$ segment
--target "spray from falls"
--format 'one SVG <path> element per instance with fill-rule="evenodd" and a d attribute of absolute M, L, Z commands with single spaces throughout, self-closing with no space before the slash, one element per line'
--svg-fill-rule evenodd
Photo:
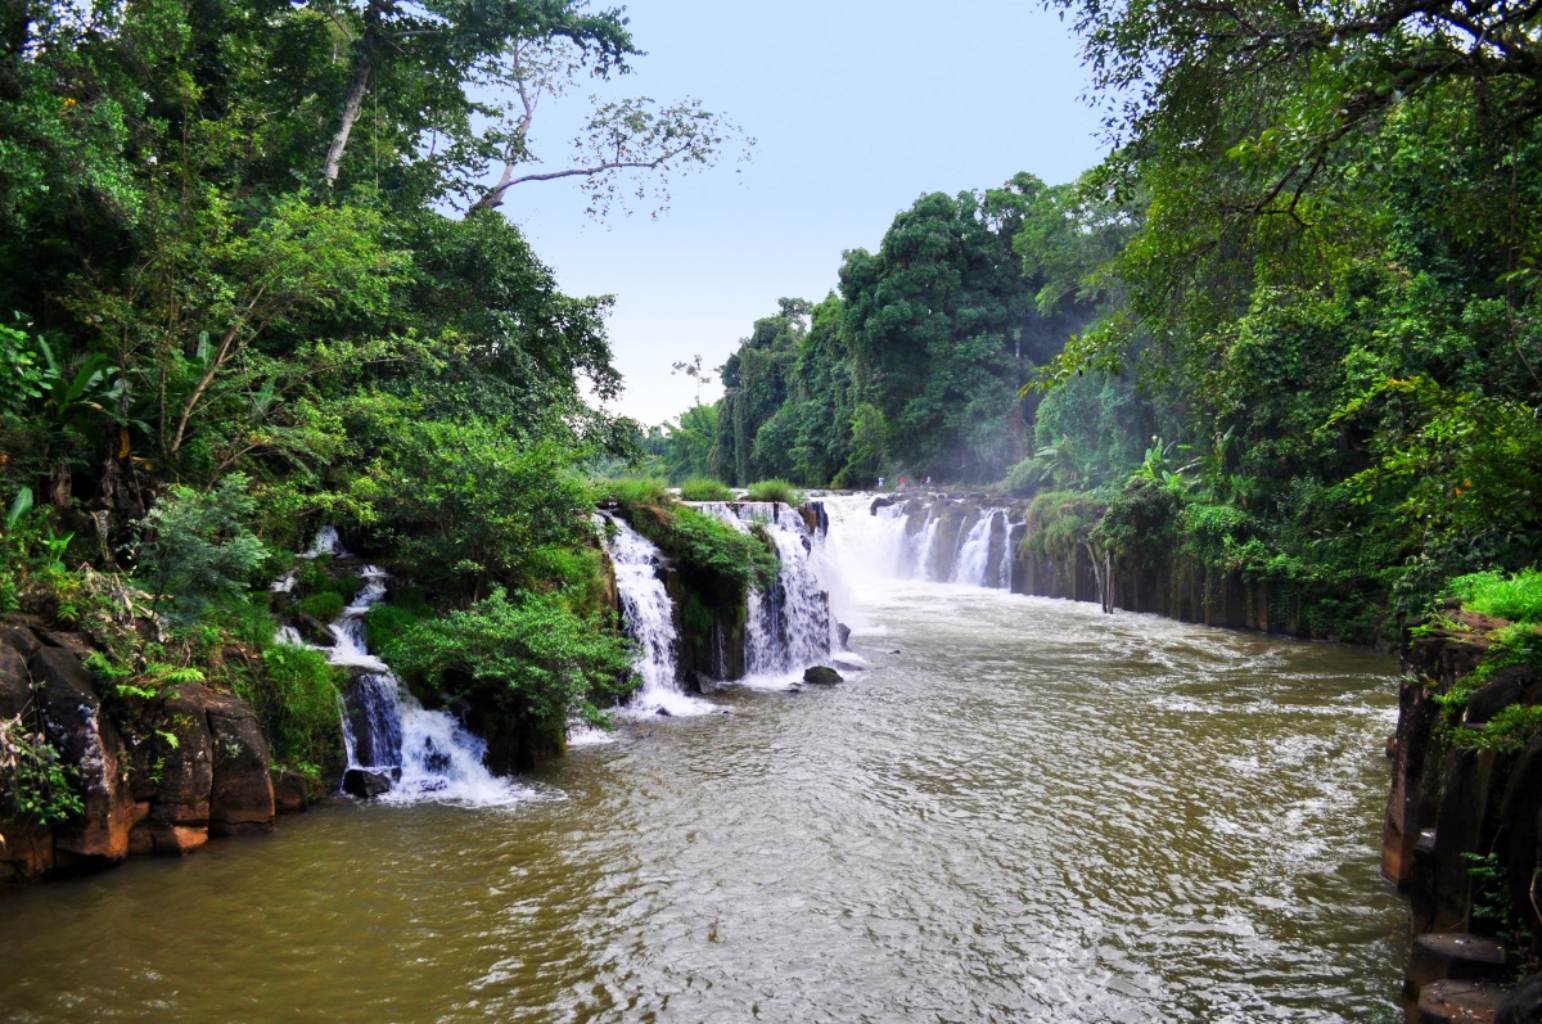
<path fill-rule="evenodd" d="M 1010 577 L 1010 517 L 1007 509 L 973 505 L 943 498 L 906 501 L 863 495 L 841 495 L 823 499 L 831 521 L 829 543 L 837 554 L 840 575 L 865 580 L 867 586 L 877 586 L 885 579 L 931 580 L 1007 590 Z"/>

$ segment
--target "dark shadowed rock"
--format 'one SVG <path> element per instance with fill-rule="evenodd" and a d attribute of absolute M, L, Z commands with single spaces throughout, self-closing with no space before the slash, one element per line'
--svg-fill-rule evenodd
<path fill-rule="evenodd" d="M 13 626 L 0 629 L 0 647 L 8 647 L 20 654 L 25 661 L 30 659 L 42 645 L 32 630 L 24 626 Z"/>
<path fill-rule="evenodd" d="M 361 799 L 374 799 L 388 792 L 392 784 L 392 779 L 387 772 L 361 768 L 349 768 L 344 774 L 342 787 L 344 792 Z"/>
<path fill-rule="evenodd" d="M 837 622 L 836 627 L 839 644 L 842 649 L 848 648 L 852 630 L 849 626 L 843 623 Z"/>
<path fill-rule="evenodd" d="M 1445 979 L 1433 982 L 1423 990 L 1417 1004 L 1417 1013 L 1412 1019 L 1421 1024 L 1491 1024 L 1506 994 L 1504 987 L 1488 982 Z"/>
<path fill-rule="evenodd" d="M 53 835 L 49 830 L 25 823 L 7 823 L 0 837 L 0 883 L 27 881 L 39 877 L 52 869 L 54 865 Z"/>
<path fill-rule="evenodd" d="M 898 500 L 894 495 L 886 495 L 877 497 L 873 500 L 870 506 L 870 515 L 876 515 L 878 510 L 896 504 Z"/>
<path fill-rule="evenodd" d="M 802 680 L 806 683 L 816 685 L 834 685 L 842 682 L 843 678 L 835 669 L 827 666 L 816 666 L 806 669 Z"/>
<path fill-rule="evenodd" d="M 1439 980 L 1448 979 L 1471 981 L 1502 979 L 1506 972 L 1506 957 L 1503 945 L 1491 939 L 1460 933 L 1427 933 L 1416 937 L 1412 944 L 1405 975 L 1404 996 L 1410 1001 L 1417 1001 L 1425 987 Z"/>
<path fill-rule="evenodd" d="M 275 813 L 273 790 L 269 770 L 270 758 L 268 748 L 255 714 L 249 706 L 234 696 L 205 691 L 209 696 L 204 697 L 212 750 L 213 775 L 209 820 L 210 832 L 216 836 L 269 830 Z"/>
<path fill-rule="evenodd" d="M 1499 1008 L 1494 1019 L 1495 1024 L 1534 1024 L 1542 1020 L 1542 974 L 1535 974 L 1525 979 L 1510 992 Z"/>
<path fill-rule="evenodd" d="M 144 756 L 154 767 L 143 774 L 160 779 L 149 794 L 150 808 L 135 830 L 135 849 L 164 854 L 182 854 L 202 846 L 208 840 L 214 779 L 214 748 L 206 711 L 211 702 L 222 699 L 203 686 L 182 686 L 165 698 L 156 716 L 155 728 L 177 737 L 174 746 L 158 735 L 146 741 L 153 746 Z"/>
<path fill-rule="evenodd" d="M 271 771 L 276 813 L 280 814 L 304 811 L 324 795 L 318 782 L 305 774 L 289 769 L 275 769 Z"/>
<path fill-rule="evenodd" d="M 1493 671 L 1488 682 L 1469 697 L 1464 714 L 1464 723 L 1469 726 L 1478 726 L 1486 723 L 1506 707 L 1521 701 L 1535 688 L 1538 678 L 1535 671 L 1525 666 L 1510 666 Z"/>
<path fill-rule="evenodd" d="M 55 853 L 60 867 L 84 866 L 91 861 L 116 862 L 128 853 L 130 832 L 137 811 L 130 788 L 123 783 L 125 750 L 118 732 L 104 716 L 89 673 L 74 653 L 62 647 L 40 646 L 29 663 L 48 741 L 59 751 L 62 760 L 75 769 L 84 812 L 55 830 Z"/>
<path fill-rule="evenodd" d="M 26 660 L 15 648 L 0 643 L 0 718 L 9 718 L 19 714 L 30 705 L 32 697 L 32 683 Z"/>

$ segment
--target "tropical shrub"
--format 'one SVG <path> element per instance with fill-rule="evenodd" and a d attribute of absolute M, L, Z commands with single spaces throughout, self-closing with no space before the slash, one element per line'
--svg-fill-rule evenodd
<path fill-rule="evenodd" d="M 396 623 L 401 631 L 384 638 L 381 654 L 407 682 L 442 696 L 481 695 L 520 720 L 560 724 L 577 715 L 596 721 L 603 718 L 601 708 L 628 695 L 635 687 L 630 642 L 622 635 L 576 613 L 557 595 L 536 593 L 510 594 L 496 586 L 485 599 L 441 617 Z"/>
<path fill-rule="evenodd" d="M 733 499 L 734 493 L 727 485 L 714 478 L 698 476 L 685 480 L 680 486 L 680 496 L 682 500 L 706 502 L 728 501 Z"/>
<path fill-rule="evenodd" d="M 755 482 L 749 485 L 747 491 L 748 500 L 759 502 L 780 502 L 794 506 L 802 503 L 803 497 L 802 492 L 785 480 L 772 478 Z"/>

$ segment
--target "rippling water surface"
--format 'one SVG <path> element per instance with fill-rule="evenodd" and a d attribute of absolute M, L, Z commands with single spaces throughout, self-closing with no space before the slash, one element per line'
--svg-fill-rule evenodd
<path fill-rule="evenodd" d="M 791 693 L 743 689 L 715 698 L 729 714 L 628 726 L 610 744 L 582 747 L 534 780 L 536 796 L 512 808 L 333 806 L 282 820 L 270 838 L 221 841 L 182 861 L 138 860 L 103 875 L 40 887 L 0 902 L 0 1017 L 16 1020 L 641 1021 L 1359 1021 L 1377 1017 L 1393 995 L 1404 911 L 1377 875 L 1377 834 L 1386 775 L 1380 744 L 1395 722 L 1393 666 L 1383 657 L 1347 648 L 1294 643 L 944 584 L 892 584 L 872 590 L 853 643 L 873 667 L 838 688 Z"/>

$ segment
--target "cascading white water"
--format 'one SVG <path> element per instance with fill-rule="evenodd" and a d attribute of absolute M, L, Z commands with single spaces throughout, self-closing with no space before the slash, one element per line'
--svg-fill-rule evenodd
<path fill-rule="evenodd" d="M 377 566 L 365 566 L 360 572 L 364 585 L 328 628 L 334 643 L 324 650 L 330 662 L 349 670 L 350 681 L 339 703 L 347 769 L 361 770 L 390 780 L 390 787 L 380 798 L 383 802 L 410 803 L 428 800 L 479 806 L 507 805 L 530 792 L 490 773 L 484 765 L 485 744 L 445 711 L 426 709 L 399 681 L 386 663 L 369 651 L 365 634 L 365 615 L 387 594 L 387 574 Z M 335 527 L 325 526 L 302 557 L 346 556 Z M 305 645 L 297 630 L 286 625 L 275 636 L 279 643 Z"/>
<path fill-rule="evenodd" d="M 750 676 L 783 676 L 823 662 L 834 648 L 834 621 L 830 612 L 829 589 L 822 578 L 822 568 L 827 564 L 814 553 L 824 539 L 813 535 L 799 511 L 780 502 L 743 502 L 704 502 L 695 507 L 745 533 L 758 524 L 776 547 L 781 565 L 777 582 L 766 591 L 752 590 L 748 598 L 745 644 L 746 673 Z"/>
<path fill-rule="evenodd" d="M 987 509 L 982 511 L 962 541 L 953 565 L 950 581 L 989 588 L 1006 589 L 1010 570 L 1010 561 L 1007 550 L 1007 514 L 1005 509 Z"/>
<path fill-rule="evenodd" d="M 610 517 L 607 545 L 615 571 L 617 588 L 627 629 L 638 648 L 635 668 L 643 682 L 626 709 L 633 714 L 695 715 L 715 710 L 712 704 L 684 693 L 678 683 L 677 635 L 673 614 L 673 606 L 659 573 L 662 558 L 656 546 L 617 517 Z"/>
<path fill-rule="evenodd" d="M 965 517 L 962 530 L 943 532 L 945 499 L 931 500 L 924 509 L 907 513 L 907 504 L 897 501 L 873 509 L 874 495 L 829 495 L 822 499 L 831 521 L 828 544 L 837 567 L 832 575 L 854 585 L 856 580 L 866 580 L 866 586 L 878 586 L 883 579 L 929 579 L 936 575 L 953 582 L 1005 590 L 1010 579 L 1009 521 L 1006 509 L 986 508 Z M 944 553 L 936 550 L 944 537 L 952 547 Z"/>
<path fill-rule="evenodd" d="M 941 521 L 934 509 L 929 509 L 926 520 L 922 528 L 911 536 L 907 556 L 900 567 L 901 574 L 908 578 L 928 579 L 930 575 L 931 555 Z"/>

